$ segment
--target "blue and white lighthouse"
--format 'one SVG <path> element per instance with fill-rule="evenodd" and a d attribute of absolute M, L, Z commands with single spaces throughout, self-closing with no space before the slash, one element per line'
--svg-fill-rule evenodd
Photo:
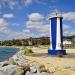
<path fill-rule="evenodd" d="M 63 18 L 61 14 L 59 13 L 52 13 L 50 17 L 49 16 L 50 24 L 50 49 L 48 50 L 48 54 L 55 55 L 60 54 L 64 54 L 65 56 L 66 52 L 64 49 L 63 51 L 63 41 L 62 34 L 63 36 L 62 25 L 62 20 Z"/>

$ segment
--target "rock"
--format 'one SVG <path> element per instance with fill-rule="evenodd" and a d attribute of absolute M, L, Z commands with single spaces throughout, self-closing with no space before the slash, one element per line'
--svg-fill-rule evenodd
<path fill-rule="evenodd" d="M 9 59 L 8 63 L 14 65 L 16 65 L 16 63 L 13 58 L 9 58 Z"/>
<path fill-rule="evenodd" d="M 30 73 L 31 70 L 29 66 L 22 66 L 22 67 L 24 71 L 25 74 L 28 70 Z"/>
<path fill-rule="evenodd" d="M 12 75 L 17 75 L 16 72 L 17 71 L 15 71 L 10 74 Z"/>
<path fill-rule="evenodd" d="M 44 65 L 40 65 L 39 67 L 39 71 L 42 72 L 47 72 L 47 70 Z"/>
<path fill-rule="evenodd" d="M 25 65 L 25 59 L 23 58 L 22 51 L 20 51 L 14 55 L 12 56 L 14 57 L 12 57 L 16 64 L 19 65 Z"/>
<path fill-rule="evenodd" d="M 28 70 L 25 75 L 32 75 Z"/>
<path fill-rule="evenodd" d="M 49 71 L 50 73 L 54 73 L 56 71 L 55 67 L 49 67 Z"/>
<path fill-rule="evenodd" d="M 1 66 L 3 67 L 8 65 L 10 64 L 6 63 Z"/>
<path fill-rule="evenodd" d="M 33 73 L 37 73 L 37 69 L 34 67 L 30 67 L 31 71 L 30 71 L 33 75 Z"/>
<path fill-rule="evenodd" d="M 16 71 L 16 75 L 25 75 L 24 71 L 22 67 L 17 67 Z M 12 75 L 14 75 L 13 73 Z"/>
<path fill-rule="evenodd" d="M 2 67 L 9 64 L 8 61 L 2 61 L 4 62 L 0 62 L 0 67 Z"/>
<path fill-rule="evenodd" d="M 2 67 L 0 69 L 1 73 L 2 72 L 6 75 L 11 75 L 16 69 L 16 65 L 10 65 Z"/>
<path fill-rule="evenodd" d="M 6 73 L 2 70 L 0 70 L 0 75 L 6 75 Z"/>

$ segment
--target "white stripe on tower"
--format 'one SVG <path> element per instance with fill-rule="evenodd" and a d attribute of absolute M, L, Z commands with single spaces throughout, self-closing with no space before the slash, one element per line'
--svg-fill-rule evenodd
<path fill-rule="evenodd" d="M 61 33 L 60 28 L 60 19 L 61 18 L 57 17 L 57 27 L 56 40 L 56 50 L 61 50 L 61 36 L 60 31 Z"/>
<path fill-rule="evenodd" d="M 51 30 L 51 18 L 50 20 L 50 48 L 52 51 L 52 41 Z"/>

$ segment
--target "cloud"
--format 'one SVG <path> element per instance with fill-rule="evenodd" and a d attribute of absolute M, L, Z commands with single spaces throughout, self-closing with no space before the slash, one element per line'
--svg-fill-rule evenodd
<path fill-rule="evenodd" d="M 71 27 L 69 25 L 63 24 L 63 34 L 64 36 L 71 35 L 70 33 Z"/>
<path fill-rule="evenodd" d="M 11 23 L 11 26 L 20 26 L 20 24 L 18 23 L 9 22 L 10 25 Z"/>
<path fill-rule="evenodd" d="M 46 17 L 39 13 L 36 13 L 40 15 L 36 17 L 39 17 L 36 19 L 35 15 L 34 17 L 35 13 L 33 13 L 28 16 L 29 20 L 26 22 L 26 26 L 27 28 L 35 30 L 39 32 L 40 34 L 40 36 L 46 35 L 47 36 L 51 35 L 50 34 L 50 27 L 48 22 L 46 22 Z M 71 26 L 66 24 L 63 24 L 63 31 L 64 35 L 72 35 L 68 33 L 71 33 L 68 31 L 71 31 Z M 39 21 L 39 19 L 40 19 L 40 20 Z M 39 34 L 38 35 L 39 37 Z"/>
<path fill-rule="evenodd" d="M 64 36 L 70 36 L 74 35 L 75 37 L 75 31 L 73 30 L 68 30 L 64 32 Z"/>
<path fill-rule="evenodd" d="M 24 32 L 20 31 L 17 32 L 12 30 L 7 27 L 1 27 L 0 30 L 0 37 L 1 35 L 0 40 L 5 40 L 18 39 L 22 39 L 27 38 L 32 36 L 32 33 L 29 33 L 27 29 L 25 32 L 23 31 Z M 3 36 L 3 37 L 2 38 L 2 36 Z"/>
<path fill-rule="evenodd" d="M 0 29 L 1 29 L 0 32 L 1 33 L 5 34 L 9 34 L 11 32 L 7 27 L 3 27 L 1 28 Z"/>
<path fill-rule="evenodd" d="M 28 14 L 29 20 L 34 21 L 39 21 L 44 19 L 44 16 L 39 13 L 33 13 L 29 15 Z"/>
<path fill-rule="evenodd" d="M 38 31 L 40 33 L 49 33 L 49 24 L 44 22 L 46 21 L 44 20 L 45 18 L 42 14 L 38 13 L 33 13 L 28 16 L 29 20 L 26 22 L 26 28 L 32 29 Z"/>
<path fill-rule="evenodd" d="M 9 14 L 5 14 L 4 13 L 3 18 L 9 18 L 7 19 L 12 18 L 15 16 L 11 13 L 7 13 Z"/>
<path fill-rule="evenodd" d="M 24 1 L 24 2 L 26 6 L 32 4 L 32 0 L 21 0 Z"/>
<path fill-rule="evenodd" d="M 23 32 L 28 33 L 30 33 L 30 30 L 28 29 L 24 29 Z"/>
<path fill-rule="evenodd" d="M 0 18 L 0 27 L 4 27 L 3 26 L 7 25 L 6 21 L 2 18 Z"/>
<path fill-rule="evenodd" d="M 46 1 L 46 0 L 0 0 L 0 8 L 2 8 L 8 6 L 10 9 L 21 8 L 23 5 L 24 7 L 30 6 L 31 4 L 35 3 L 35 4 L 40 4 L 40 5 L 49 5 L 52 6 L 51 4 L 54 2 L 54 0 L 48 0 Z M 50 4 L 48 4 L 49 2 Z M 56 0 L 55 1 L 56 1 Z"/>
<path fill-rule="evenodd" d="M 13 31 L 8 34 L 7 35 L 7 39 L 21 39 L 28 38 L 33 36 L 34 35 L 30 33 L 20 32 L 15 32 Z M 12 35 L 11 36 L 11 34 L 12 34 Z"/>
<path fill-rule="evenodd" d="M 69 30 L 71 27 L 69 25 L 63 24 L 63 31 Z"/>
<path fill-rule="evenodd" d="M 62 14 L 64 18 L 63 17 L 64 20 L 73 21 L 75 22 L 75 12 L 66 12 L 68 13 L 64 13 Z"/>
<path fill-rule="evenodd" d="M 47 5 L 46 1 L 44 0 L 45 1 L 38 0 L 34 0 L 37 4 L 46 5 Z"/>
<path fill-rule="evenodd" d="M 7 6 L 12 9 L 17 8 L 23 6 L 28 6 L 33 3 L 33 0 L 0 0 L 0 8 L 6 7 Z"/>

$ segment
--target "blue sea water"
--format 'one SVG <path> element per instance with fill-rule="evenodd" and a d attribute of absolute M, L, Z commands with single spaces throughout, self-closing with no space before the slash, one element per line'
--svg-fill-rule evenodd
<path fill-rule="evenodd" d="M 0 47 L 0 62 L 5 60 L 12 56 L 13 55 L 18 51 L 17 48 L 13 48 L 5 47 Z"/>

